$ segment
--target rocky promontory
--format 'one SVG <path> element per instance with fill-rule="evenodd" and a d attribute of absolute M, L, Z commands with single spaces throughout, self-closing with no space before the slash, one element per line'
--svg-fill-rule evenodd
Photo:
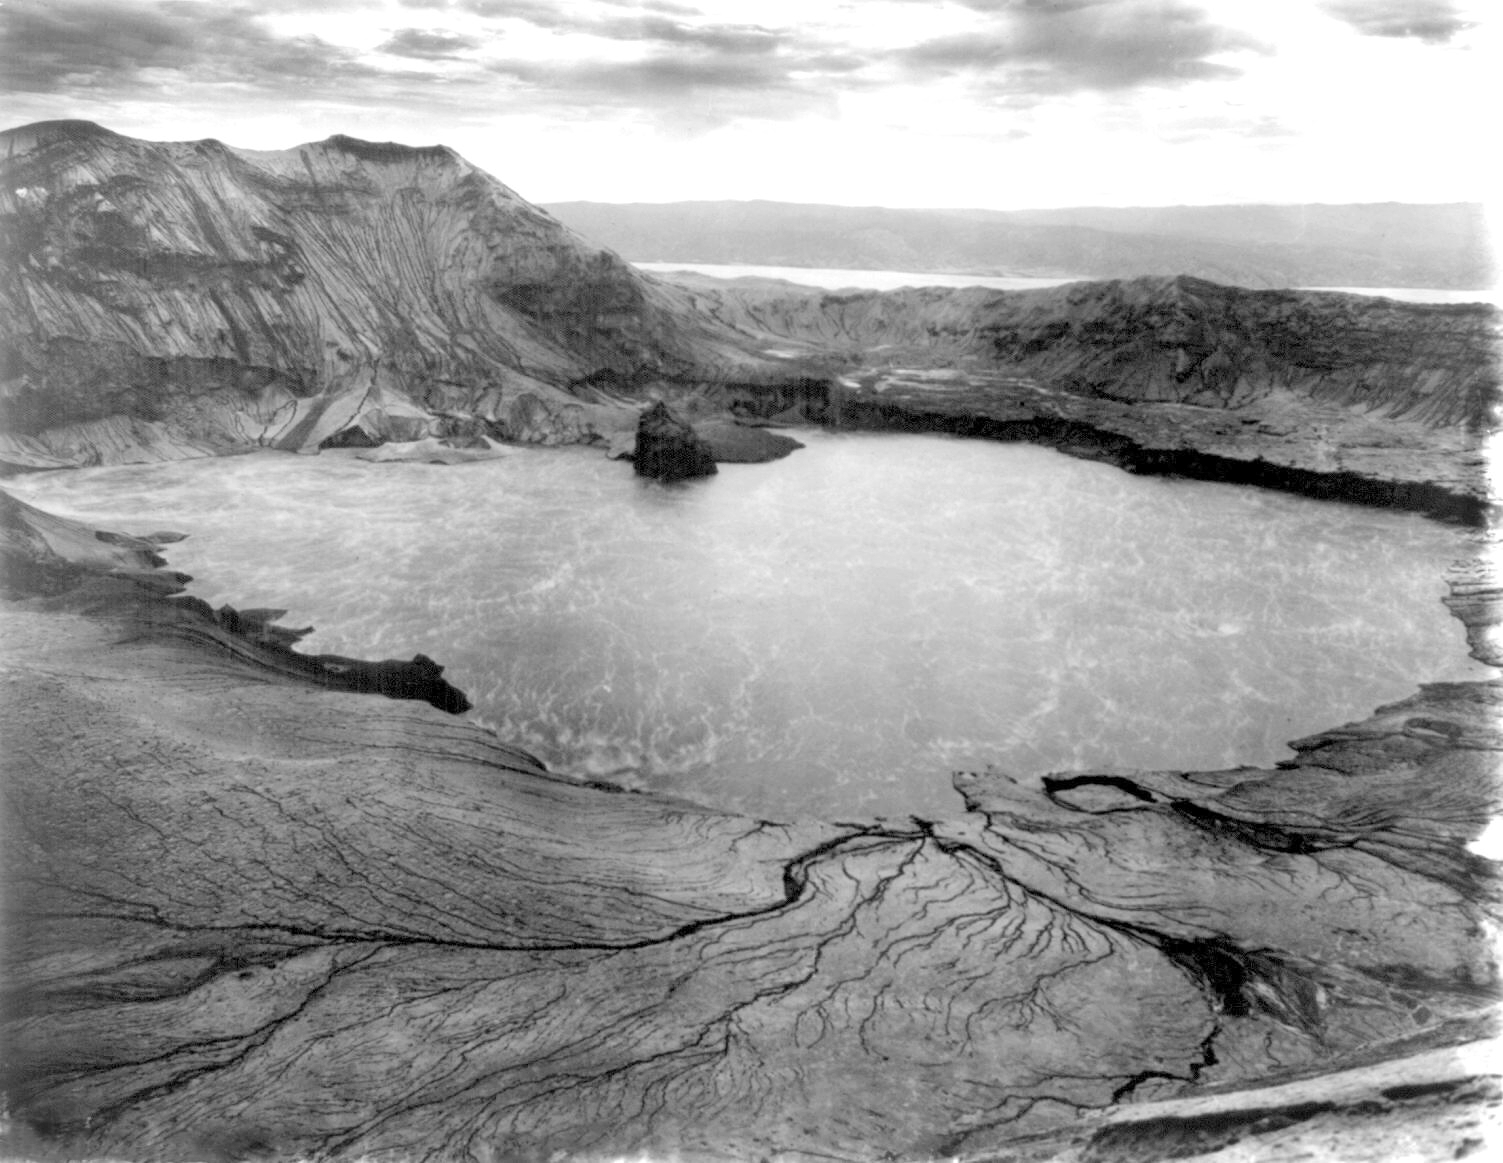
<path fill-rule="evenodd" d="M 958 774 L 955 813 L 932 819 L 776 822 L 558 777 L 481 729 L 426 705 L 346 693 L 297 668 L 262 665 L 221 621 L 187 631 L 159 608 L 185 604 L 155 538 L 100 532 L 13 509 L 11 541 L 51 568 L 13 571 L 3 620 L 7 941 L 6 1072 L 10 1153 L 121 1158 L 767 1158 L 1152 1159 L 1338 1147 L 1341 1158 L 1458 1157 L 1477 1150 L 1499 1106 L 1498 1075 L 1486 1062 L 1499 992 L 1492 943 L 1500 910 L 1496 866 L 1469 848 L 1498 812 L 1503 683 L 1435 683 L 1365 719 L 1295 742 L 1296 758 L 1269 770 Z M 1488 662 L 1501 591 L 1482 564 L 1459 579 L 1453 604 Z"/>
<path fill-rule="evenodd" d="M 288 611 L 265 608 L 238 610 L 226 604 L 217 608 L 185 592 L 190 576 L 158 568 L 166 563 L 155 547 L 182 539 L 182 534 L 158 533 L 142 537 L 96 531 L 44 512 L 0 490 L 0 598 L 58 597 L 85 612 L 108 611 L 115 617 L 136 623 L 142 633 L 159 637 L 184 638 L 230 654 L 251 669 L 334 689 L 378 694 L 397 699 L 417 699 L 454 715 L 471 709 L 469 698 L 442 678 L 444 668 L 422 653 L 408 661 L 393 659 L 374 662 L 329 654 L 304 656 L 294 645 L 312 633 L 313 627 L 291 628 L 277 624 Z"/>

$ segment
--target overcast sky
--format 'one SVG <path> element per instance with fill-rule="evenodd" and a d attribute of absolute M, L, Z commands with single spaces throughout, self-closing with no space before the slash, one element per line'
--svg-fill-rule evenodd
<path fill-rule="evenodd" d="M 0 101 L 5 127 L 51 118 L 88 118 L 122 133 L 164 141 L 214 137 L 245 148 L 285 148 L 336 133 L 415 144 L 447 143 L 533 201 L 756 198 L 865 205 L 1002 208 L 1239 202 L 1486 201 L 1497 153 L 1496 28 L 1481 19 L 1489 0 L 233 0 L 0 0 Z"/>

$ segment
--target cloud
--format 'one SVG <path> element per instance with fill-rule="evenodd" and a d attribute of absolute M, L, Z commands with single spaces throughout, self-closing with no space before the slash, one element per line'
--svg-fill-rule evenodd
<path fill-rule="evenodd" d="M 448 9 L 464 9 L 469 25 L 450 25 L 437 0 L 405 0 L 405 11 L 431 13 L 421 26 L 384 29 L 377 51 L 279 30 L 269 13 L 298 11 L 299 0 L 229 0 L 228 4 L 156 0 L 0 0 L 0 89 L 74 107 L 84 101 L 155 101 L 169 91 L 180 101 L 325 101 L 344 106 L 400 105 L 406 110 L 476 108 L 477 95 L 503 102 L 509 111 L 654 121 L 665 128 L 695 132 L 742 118 L 788 119 L 812 112 L 834 113 L 836 89 L 860 85 L 865 60 L 794 31 L 692 18 L 683 5 L 598 2 L 587 6 L 529 0 L 446 0 Z M 473 17 L 480 12 L 505 15 L 572 35 L 555 46 L 556 59 L 539 58 L 536 37 L 525 52 L 508 52 L 508 39 L 475 31 Z M 434 63 L 450 64 L 441 74 L 431 69 Z"/>
<path fill-rule="evenodd" d="M 766 56 L 725 57 L 716 55 L 656 54 L 637 61 L 584 61 L 548 62 L 513 60 L 494 62 L 492 71 L 521 85 L 526 96 L 552 107 L 568 106 L 600 113 L 641 110 L 682 129 L 703 130 L 741 118 L 783 119 L 814 111 L 833 112 L 835 96 L 821 78 L 828 72 L 849 69 L 848 61 L 787 61 Z"/>
<path fill-rule="evenodd" d="M 701 15 L 699 10 L 691 6 L 672 2 L 668 0 L 620 0 L 607 0 L 607 2 L 616 4 L 623 7 L 633 7 L 672 15 L 689 16 Z"/>
<path fill-rule="evenodd" d="M 566 59 L 510 58 L 490 62 L 489 69 L 518 86 L 507 96 L 544 106 L 596 111 L 601 115 L 641 113 L 679 128 L 697 130 L 745 117 L 783 119 L 813 111 L 834 112 L 836 81 L 849 88 L 852 76 L 869 62 L 793 31 L 748 23 L 691 22 L 677 18 L 695 11 L 678 4 L 608 2 L 608 7 L 638 9 L 630 15 L 568 5 L 538 5 L 535 0 L 456 0 L 470 13 L 518 18 L 542 27 L 606 42 L 598 56 L 575 50 Z M 635 49 L 636 57 L 621 58 Z"/>
<path fill-rule="evenodd" d="M 1203 10 L 1178 0 L 965 0 L 966 6 L 986 15 L 992 23 L 983 31 L 932 39 L 896 53 L 898 59 L 917 76 L 971 73 L 982 77 L 990 87 L 1012 92 L 1054 93 L 1081 90 L 1122 90 L 1148 84 L 1170 84 L 1236 76 L 1239 70 L 1207 58 L 1235 49 L 1263 49 L 1244 33 L 1212 23 Z"/>
<path fill-rule="evenodd" d="M 608 40 L 651 42 L 669 45 L 706 48 L 724 52 L 768 52 L 786 39 L 788 34 L 751 24 L 686 23 L 673 17 L 698 16 L 697 10 L 673 3 L 624 3 L 619 0 L 604 0 L 604 7 L 633 8 L 655 14 L 631 16 L 607 15 L 592 9 L 542 0 L 455 0 L 454 6 L 473 15 L 494 19 L 516 19 L 547 30 L 577 33 Z M 415 0 L 426 4 L 434 0 Z"/>
<path fill-rule="evenodd" d="M 458 34 L 409 28 L 397 32 L 379 47 L 379 51 L 395 55 L 427 60 L 454 59 L 465 51 L 475 49 L 481 42 L 476 38 Z"/>
<path fill-rule="evenodd" d="M 760 54 L 772 52 L 789 39 L 788 34 L 753 25 L 688 25 L 660 16 L 607 20 L 587 28 L 591 34 L 613 39 L 651 41 L 663 44 L 707 49 L 724 54 Z"/>
<path fill-rule="evenodd" d="M 186 79 L 205 82 L 257 82 L 300 91 L 381 75 L 356 61 L 351 53 L 312 36 L 280 37 L 268 33 L 247 10 L 177 2 L 122 3 L 105 0 L 11 0 L 0 8 L 0 54 L 6 62 L 0 86 L 11 92 L 51 93 L 72 91 L 125 92 L 158 87 L 160 70 L 179 73 Z"/>
<path fill-rule="evenodd" d="M 518 19 L 546 29 L 573 29 L 590 23 L 575 7 L 545 0 L 454 0 L 450 7 L 481 17 L 493 19 Z"/>
<path fill-rule="evenodd" d="M 587 19 L 578 15 L 579 4 L 563 4 L 546 0 L 399 0 L 402 4 L 412 7 L 455 7 L 483 16 L 498 17 L 515 17 L 538 23 L 550 18 L 565 22 Z M 678 16 L 700 16 L 698 8 L 669 0 L 598 0 L 601 6 L 649 11 Z"/>
<path fill-rule="evenodd" d="M 1428 43 L 1446 43 L 1458 33 L 1472 27 L 1471 23 L 1462 19 L 1451 0 L 1327 0 L 1319 6 L 1330 15 L 1349 24 L 1364 35 L 1392 38 L 1413 38 Z"/>

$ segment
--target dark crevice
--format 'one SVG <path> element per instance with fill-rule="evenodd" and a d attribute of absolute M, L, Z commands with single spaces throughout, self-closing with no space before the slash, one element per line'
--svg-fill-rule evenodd
<path fill-rule="evenodd" d="M 555 952 L 612 953 L 645 949 L 671 943 L 715 926 L 772 915 L 796 903 L 807 888 L 809 868 L 818 861 L 854 843 L 867 841 L 874 847 L 893 842 L 909 842 L 922 837 L 918 834 L 887 831 L 873 828 L 846 832 L 792 858 L 785 866 L 783 877 L 784 898 L 745 912 L 728 912 L 691 921 L 658 935 L 633 941 L 613 942 L 596 941 L 522 942 L 514 944 L 406 934 L 387 930 L 335 929 L 283 924 L 223 925 L 192 925 L 166 919 L 157 908 L 126 901 L 112 902 L 129 907 L 151 907 L 155 916 L 128 916 L 112 912 L 65 914 L 74 917 L 89 915 L 136 922 L 184 934 L 258 934 L 257 944 L 264 944 L 267 937 L 283 935 L 326 944 L 379 944 L 391 947 L 444 947 L 514 953 Z M 221 960 L 224 968 L 236 968 L 227 954 Z"/>
<path fill-rule="evenodd" d="M 1169 804 L 1175 814 L 1203 829 L 1235 839 L 1258 848 L 1289 853 L 1306 854 L 1331 848 L 1349 846 L 1334 841 L 1322 842 L 1305 833 L 1269 824 L 1238 820 L 1213 811 L 1190 801 L 1174 800 Z"/>
<path fill-rule="evenodd" d="M 1336 1106 L 1328 1102 L 1307 1102 L 1287 1106 L 1233 1111 L 1221 1111 L 1197 1117 L 1163 1117 L 1125 1121 L 1100 1130 L 1093 1137 L 1081 1157 L 1083 1163 L 1157 1163 L 1165 1159 L 1208 1154 L 1248 1137 L 1272 1133 L 1336 1110 Z"/>

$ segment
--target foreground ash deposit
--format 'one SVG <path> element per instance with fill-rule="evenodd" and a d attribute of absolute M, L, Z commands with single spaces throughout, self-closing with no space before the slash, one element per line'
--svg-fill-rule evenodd
<path fill-rule="evenodd" d="M 1490 942 L 1498 906 L 1495 869 L 1466 848 L 1498 810 L 1500 682 L 1434 684 L 1368 718 L 1294 743 L 1299 758 L 1277 769 L 1014 777 L 997 770 L 956 775 L 968 812 L 948 821 L 774 822 L 558 778 L 480 729 L 426 705 L 336 692 L 316 672 L 265 660 L 271 613 L 252 615 L 249 640 L 186 599 L 147 539 L 94 531 L 8 504 L 4 727 L 8 748 L 5 881 L 10 892 L 7 1092 L 20 1149 L 118 1157 L 540 1158 L 683 1152 L 705 1158 L 901 1157 L 1158 1158 L 1163 1152 L 1307 1133 L 1380 1158 L 1396 1134 L 1425 1149 L 1474 1141 L 1499 1098 L 1496 1081 L 1466 1053 L 1489 1039 L 1498 992 Z M 1452 583 L 1479 657 L 1495 662 L 1503 591 L 1479 565 Z"/>

